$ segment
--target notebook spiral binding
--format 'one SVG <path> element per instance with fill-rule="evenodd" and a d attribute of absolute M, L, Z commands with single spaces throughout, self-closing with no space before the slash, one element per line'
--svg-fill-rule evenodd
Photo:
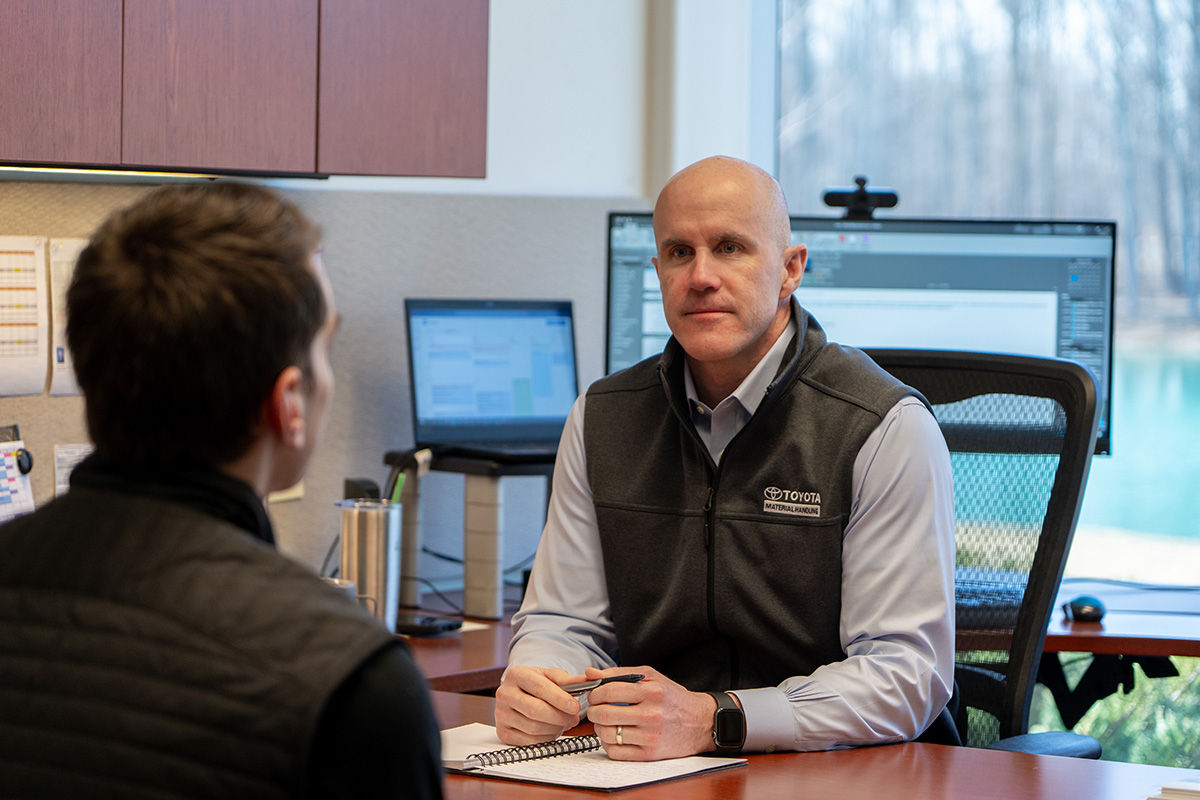
<path fill-rule="evenodd" d="M 468 760 L 477 759 L 485 766 L 494 766 L 593 750 L 602 746 L 598 735 L 591 735 L 564 737 L 554 741 L 514 747 L 501 750 L 469 755 Z"/>

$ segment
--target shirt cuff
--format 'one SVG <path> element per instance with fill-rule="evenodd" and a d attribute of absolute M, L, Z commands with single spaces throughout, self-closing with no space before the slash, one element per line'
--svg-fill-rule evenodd
<path fill-rule="evenodd" d="M 743 752 L 774 752 L 778 750 L 792 750 L 794 740 L 794 722 L 792 706 L 784 692 L 776 686 L 756 689 L 730 691 L 740 702 L 744 713 L 746 726 L 746 737 Z"/>

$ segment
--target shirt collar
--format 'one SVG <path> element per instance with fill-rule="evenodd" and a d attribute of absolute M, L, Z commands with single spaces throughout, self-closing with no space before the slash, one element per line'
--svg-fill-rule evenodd
<path fill-rule="evenodd" d="M 721 401 L 718 406 L 732 400 L 740 404 L 748 416 L 752 416 L 756 411 L 782 364 L 787 347 L 796 334 L 797 328 L 794 310 L 785 329 L 764 356 L 729 397 Z M 685 358 L 683 366 L 685 391 L 692 416 L 711 414 L 713 410 L 701 401 L 698 396 L 689 364 Z"/>

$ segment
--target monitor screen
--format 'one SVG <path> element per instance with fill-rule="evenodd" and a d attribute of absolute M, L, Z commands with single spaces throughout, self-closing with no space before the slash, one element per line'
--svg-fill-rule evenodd
<path fill-rule="evenodd" d="M 474 442 L 558 441 L 568 413 L 577 396 L 577 386 L 572 303 L 566 301 L 465 299 L 410 299 L 406 299 L 414 436 L 416 444 Z"/>
<path fill-rule="evenodd" d="M 1116 224 L 1110 221 L 903 219 L 850 220 L 828 217 L 791 217 L 792 241 L 807 244 L 809 256 L 806 274 L 795 296 L 818 320 L 832 341 L 859 347 L 946 348 L 1062 357 L 1084 363 L 1096 375 L 1101 412 L 1096 453 L 1110 453 L 1111 388 Z M 656 253 L 650 213 L 610 213 L 606 369 L 611 373 L 660 352 L 669 336 L 651 257 Z"/>

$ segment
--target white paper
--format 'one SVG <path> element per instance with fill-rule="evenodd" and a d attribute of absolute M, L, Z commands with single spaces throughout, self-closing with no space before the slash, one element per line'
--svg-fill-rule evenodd
<path fill-rule="evenodd" d="M 47 376 L 48 346 L 48 312 L 45 281 L 46 241 L 43 237 L 19 236 L 0 236 L 0 396 L 43 394 Z"/>
<path fill-rule="evenodd" d="M 34 500 L 29 475 L 20 473 L 17 463 L 16 455 L 24 446 L 21 440 L 0 443 L 0 523 L 34 510 Z"/>
<path fill-rule="evenodd" d="M 614 761 L 601 749 L 496 766 L 462 773 L 552 784 L 600 789 L 615 789 L 641 785 L 744 764 L 745 758 L 688 757 L 646 762 Z M 468 755 L 508 748 L 497 738 L 494 727 L 477 723 L 441 731 L 443 762 L 464 760 Z"/>
<path fill-rule="evenodd" d="M 94 450 L 94 446 L 90 444 L 58 444 L 54 446 L 55 493 L 56 497 L 66 493 L 69 489 L 69 477 L 75 466 Z"/>
<path fill-rule="evenodd" d="M 50 395 L 68 395 L 79 394 L 66 337 L 66 296 L 78 257 L 89 241 L 85 238 L 56 238 L 49 241 L 50 285 L 52 305 L 51 377 Z"/>

